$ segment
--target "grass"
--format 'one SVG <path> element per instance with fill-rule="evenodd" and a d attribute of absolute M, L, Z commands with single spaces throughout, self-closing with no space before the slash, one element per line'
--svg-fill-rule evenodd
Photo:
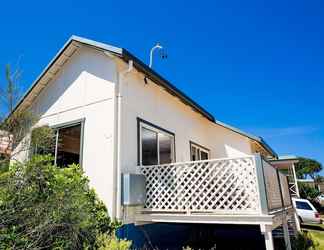
<path fill-rule="evenodd" d="M 322 224 L 302 224 L 302 230 L 304 231 L 308 231 L 311 235 L 314 240 L 319 244 L 318 249 L 319 250 L 324 250 L 324 225 Z"/>

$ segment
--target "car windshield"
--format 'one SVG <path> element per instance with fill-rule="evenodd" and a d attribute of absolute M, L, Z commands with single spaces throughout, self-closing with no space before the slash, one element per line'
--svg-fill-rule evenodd
<path fill-rule="evenodd" d="M 296 208 L 298 209 L 309 210 L 313 210 L 311 206 L 306 202 L 298 201 L 296 201 Z"/>

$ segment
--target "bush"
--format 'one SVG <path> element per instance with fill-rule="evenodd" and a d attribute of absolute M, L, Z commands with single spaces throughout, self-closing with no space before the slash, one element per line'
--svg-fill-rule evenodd
<path fill-rule="evenodd" d="M 320 194 L 319 190 L 306 184 L 301 184 L 300 182 L 299 187 L 300 197 L 306 199 L 313 200 Z"/>
<path fill-rule="evenodd" d="M 100 234 L 97 236 L 96 243 L 96 249 L 101 250 L 126 250 L 130 249 L 131 245 L 131 241 L 121 240 L 119 240 L 114 237 L 110 237 L 106 234 Z"/>
<path fill-rule="evenodd" d="M 300 250 L 316 250 L 318 246 L 318 244 L 311 236 L 306 230 L 305 232 L 303 232 L 299 233 L 293 242 L 292 247 L 293 245 L 293 249 Z"/>
<path fill-rule="evenodd" d="M 52 165 L 52 158 L 49 156 L 34 156 L 31 160 L 23 164 L 17 164 L 10 167 L 9 171 L 0 176 L 0 249 L 95 249 L 98 239 L 98 235 L 106 235 L 107 239 L 113 234 L 118 225 L 117 223 L 111 222 L 104 204 L 98 199 L 94 191 L 89 188 L 89 181 L 83 174 L 82 170 L 76 165 L 72 165 L 67 168 L 60 169 Z M 124 245 L 121 241 L 119 245 Z"/>

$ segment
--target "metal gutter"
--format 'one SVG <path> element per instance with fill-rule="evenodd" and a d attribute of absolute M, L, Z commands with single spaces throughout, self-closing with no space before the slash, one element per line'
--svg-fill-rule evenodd
<path fill-rule="evenodd" d="M 299 157 L 294 155 L 290 155 L 286 156 L 278 156 L 278 158 L 277 159 L 269 160 L 270 161 L 276 163 L 291 162 L 297 163 L 299 161 Z"/>

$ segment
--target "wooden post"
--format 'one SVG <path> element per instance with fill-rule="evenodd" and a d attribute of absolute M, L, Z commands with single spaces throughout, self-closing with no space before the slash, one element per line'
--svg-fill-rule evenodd
<path fill-rule="evenodd" d="M 296 211 L 294 208 L 294 218 L 297 232 L 300 232 L 301 231 L 300 222 Z"/>
<path fill-rule="evenodd" d="M 261 224 L 260 226 L 261 230 L 261 233 L 264 235 L 265 241 L 266 250 L 274 250 L 274 245 L 272 233 L 272 226 L 270 225 L 265 225 Z"/>
<path fill-rule="evenodd" d="M 289 232 L 288 227 L 287 221 L 287 217 L 286 215 L 283 221 L 283 226 L 282 224 L 283 228 L 284 238 L 285 242 L 286 250 L 291 250 L 291 245 Z"/>
<path fill-rule="evenodd" d="M 295 188 L 297 197 L 300 198 L 299 189 L 298 184 L 297 177 L 295 169 L 295 167 L 294 162 L 291 167 L 292 167 L 293 174 L 295 183 Z"/>

